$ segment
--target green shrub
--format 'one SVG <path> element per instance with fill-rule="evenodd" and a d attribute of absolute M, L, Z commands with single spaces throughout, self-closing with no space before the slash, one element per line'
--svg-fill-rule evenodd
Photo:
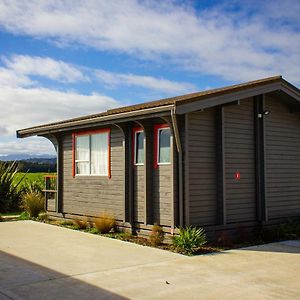
<path fill-rule="evenodd" d="M 77 219 L 73 221 L 74 226 L 78 228 L 79 229 L 85 230 L 89 226 L 89 222 L 87 217 L 83 217 L 83 219 Z"/>
<path fill-rule="evenodd" d="M 22 212 L 19 217 L 18 219 L 21 220 L 30 220 L 30 216 L 29 216 L 28 212 L 24 211 L 26 212 Z"/>
<path fill-rule="evenodd" d="M 164 232 L 162 228 L 162 227 L 157 224 L 155 224 L 152 226 L 152 230 L 149 237 L 149 240 L 152 246 L 156 246 L 154 247 L 161 245 L 164 239 Z"/>
<path fill-rule="evenodd" d="M 43 196 L 44 194 L 43 190 L 44 188 L 44 181 L 42 177 L 39 178 L 33 181 L 26 182 L 26 184 L 24 184 L 23 191 L 26 193 L 35 193 L 39 194 Z"/>
<path fill-rule="evenodd" d="M 17 180 L 16 177 L 18 170 L 18 165 L 16 162 L 10 163 L 0 162 L 0 212 L 13 211 L 17 211 L 19 208 L 22 191 L 22 189 L 19 189 L 19 186 L 24 177 L 24 175 L 21 179 Z"/>
<path fill-rule="evenodd" d="M 30 217 L 34 218 L 38 217 L 39 213 L 43 211 L 44 211 L 44 197 L 39 194 L 40 193 L 34 192 L 27 192 L 29 193 L 25 193 L 22 197 L 22 208 L 28 213 Z"/>
<path fill-rule="evenodd" d="M 184 228 L 179 228 L 179 235 L 172 238 L 173 244 L 178 250 L 190 255 L 197 251 L 198 248 L 202 246 L 207 242 L 206 238 L 206 234 L 203 228 L 199 228 L 188 226 L 190 227 Z"/>
<path fill-rule="evenodd" d="M 98 231 L 98 232 L 103 234 L 105 233 L 109 233 L 116 225 L 116 221 L 113 215 L 106 213 L 102 213 L 99 218 L 96 219 L 95 223 L 95 227 Z"/>

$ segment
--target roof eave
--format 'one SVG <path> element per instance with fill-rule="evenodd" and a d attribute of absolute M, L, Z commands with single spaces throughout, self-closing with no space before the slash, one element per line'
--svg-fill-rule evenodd
<path fill-rule="evenodd" d="M 23 129 L 16 131 L 17 138 L 23 138 L 32 136 L 41 135 L 39 136 L 60 132 L 72 130 L 77 128 L 78 129 L 82 128 L 82 126 L 87 125 L 91 126 L 100 125 L 105 122 L 113 123 L 118 123 L 126 121 L 126 119 L 134 117 L 137 119 L 141 117 L 141 116 L 150 115 L 157 113 L 170 111 L 174 106 L 174 104 L 168 105 L 151 108 L 121 113 L 105 116 L 101 116 L 92 118 L 92 119 L 88 116 L 79 120 L 77 119 L 72 119 L 68 122 L 47 124 Z"/>

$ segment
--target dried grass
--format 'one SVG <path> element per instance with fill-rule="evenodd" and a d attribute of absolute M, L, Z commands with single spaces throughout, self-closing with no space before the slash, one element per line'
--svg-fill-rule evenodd
<path fill-rule="evenodd" d="M 95 227 L 99 233 L 103 234 L 108 233 L 116 226 L 116 221 L 113 215 L 108 213 L 102 213 L 95 221 Z"/>

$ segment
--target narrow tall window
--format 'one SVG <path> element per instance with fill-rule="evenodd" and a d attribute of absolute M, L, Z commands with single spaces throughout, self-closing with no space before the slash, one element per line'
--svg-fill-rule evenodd
<path fill-rule="evenodd" d="M 84 133 L 74 134 L 73 147 L 74 158 L 73 176 L 78 175 L 88 175 L 109 176 L 110 171 L 109 168 L 109 159 L 110 161 L 109 152 L 109 130 L 102 130 L 94 133 Z"/>
<path fill-rule="evenodd" d="M 144 132 L 141 130 L 135 130 L 134 139 L 134 164 L 137 165 L 143 165 L 144 163 Z"/>
<path fill-rule="evenodd" d="M 157 130 L 159 131 L 158 132 L 157 136 L 158 140 L 158 159 L 157 163 L 160 164 L 169 164 L 170 162 L 170 128 L 161 128 Z"/>

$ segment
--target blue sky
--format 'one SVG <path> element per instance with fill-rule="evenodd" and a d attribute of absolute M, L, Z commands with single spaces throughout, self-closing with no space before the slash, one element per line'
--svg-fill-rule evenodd
<path fill-rule="evenodd" d="M 167 1 L 73 1 L 26 1 L 0 0 L 0 155 L 18 153 L 45 154 L 54 153 L 50 142 L 41 138 L 15 139 L 15 131 L 18 129 L 49 122 L 103 111 L 110 108 L 208 89 L 280 74 L 296 86 L 300 86 L 300 2 L 295 0 L 279 1 Z"/>

